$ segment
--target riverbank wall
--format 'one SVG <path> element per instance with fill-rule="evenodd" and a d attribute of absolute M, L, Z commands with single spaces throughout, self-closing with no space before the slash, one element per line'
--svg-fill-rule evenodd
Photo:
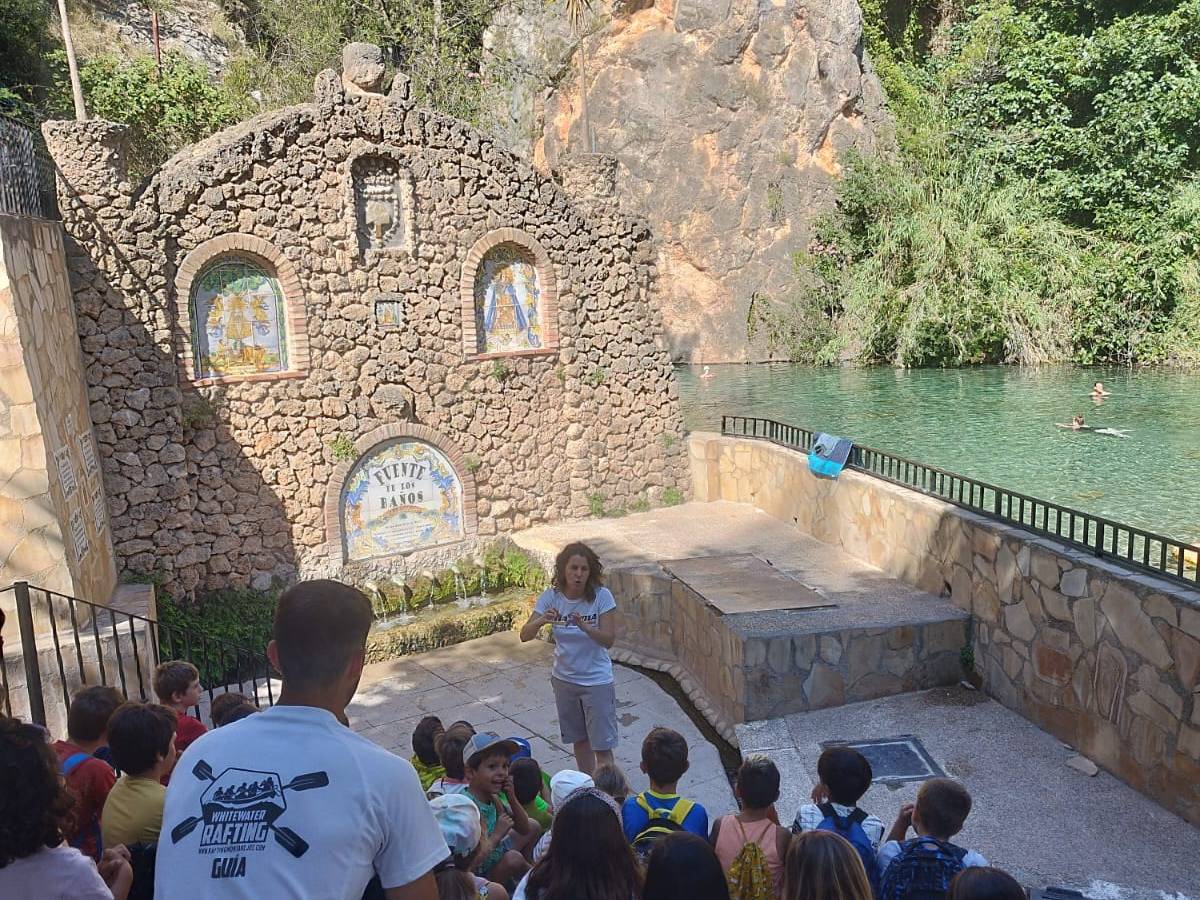
<path fill-rule="evenodd" d="M 1200 818 L 1200 594 L 1151 575 L 1138 574 L 1090 554 L 862 473 L 845 470 L 836 481 L 811 475 L 805 454 L 760 441 L 695 432 L 688 441 L 696 501 L 725 500 L 751 504 L 803 532 L 922 590 L 945 597 L 972 616 L 970 638 L 962 654 L 982 678 L 987 693 L 1073 747 L 1099 765 L 1196 825 Z"/>

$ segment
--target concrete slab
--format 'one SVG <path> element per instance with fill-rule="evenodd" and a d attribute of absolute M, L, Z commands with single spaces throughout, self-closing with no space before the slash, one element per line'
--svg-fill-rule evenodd
<path fill-rule="evenodd" d="M 724 614 L 793 609 L 808 609 L 835 605 L 832 601 L 756 556 L 748 554 L 727 555 L 663 561 L 663 568 L 694 590 Z"/>
<path fill-rule="evenodd" d="M 445 724 L 463 718 L 479 729 L 528 738 L 539 763 L 550 773 L 575 766 L 570 747 L 561 741 L 550 681 L 553 647 L 539 640 L 523 645 L 515 633 L 509 632 L 394 661 L 368 666 L 348 713 L 354 730 L 405 758 L 411 756 L 411 731 L 425 714 L 438 714 Z M 635 791 L 649 786 L 639 767 L 641 742 L 650 729 L 660 724 L 678 730 L 689 743 L 690 770 L 681 784 L 681 792 L 704 804 L 713 817 L 735 810 L 736 805 L 716 747 L 707 740 L 676 701 L 649 678 L 635 670 L 617 665 L 614 672 L 617 696 L 619 741 L 615 756 Z"/>
<path fill-rule="evenodd" d="M 778 761 L 789 803 L 781 799 L 780 817 L 790 820 L 816 780 L 816 764 L 823 742 L 915 734 L 945 773 L 962 781 L 973 794 L 973 811 L 958 839 L 1030 886 L 1067 884 L 1085 888 L 1088 896 L 1111 899 L 1121 895 L 1114 884 L 1146 897 L 1157 890 L 1200 898 L 1200 831 L 1103 771 L 1091 778 L 1065 765 L 1074 752 L 1012 711 L 978 693 L 962 688 L 923 691 L 737 727 L 743 754 L 762 751 Z M 890 824 L 903 803 L 914 801 L 919 784 L 873 786 L 860 805 Z"/>

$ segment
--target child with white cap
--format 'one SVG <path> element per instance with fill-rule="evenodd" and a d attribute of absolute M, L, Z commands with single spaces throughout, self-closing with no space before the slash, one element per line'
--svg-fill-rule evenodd
<path fill-rule="evenodd" d="M 471 799 L 461 794 L 449 794 L 431 799 L 430 806 L 450 851 L 451 855 L 434 869 L 440 900 L 508 900 L 508 894 L 502 886 L 472 874 L 472 870 L 488 848 L 482 842 L 482 826 L 479 809 Z"/>
<path fill-rule="evenodd" d="M 561 807 L 566 798 L 573 792 L 582 787 L 594 787 L 594 782 L 591 776 L 576 770 L 564 769 L 553 775 L 550 780 L 551 804 L 551 814 Z M 533 859 L 535 863 L 545 855 L 549 848 L 551 840 L 552 825 L 542 837 L 534 849 Z"/>

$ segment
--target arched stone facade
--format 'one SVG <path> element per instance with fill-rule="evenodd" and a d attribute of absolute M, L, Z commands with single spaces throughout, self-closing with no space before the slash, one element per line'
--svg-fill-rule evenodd
<path fill-rule="evenodd" d="M 318 75 L 312 102 L 258 115 L 178 153 L 140 186 L 128 183 L 117 127 L 94 122 L 50 122 L 43 128 L 60 171 L 60 206 L 70 242 L 78 325 L 118 562 L 126 572 L 156 573 L 171 593 L 291 580 L 310 574 L 373 578 L 460 558 L 495 536 L 565 517 L 587 515 L 598 494 L 608 508 L 656 504 L 669 488 L 687 494 L 688 480 L 681 411 L 654 295 L 655 255 L 648 228 L 607 202 L 580 201 L 469 126 L 413 104 L 401 77 L 388 95 L 346 84 L 331 70 Z M 426 554 L 417 551 L 348 565 L 337 504 L 353 462 L 382 440 L 424 439 L 447 455 L 463 485 L 464 540 Z M 205 267 L 222 258 L 250 257 L 274 272 L 286 303 L 288 371 L 197 379 L 188 302 Z M 479 353 L 473 280 L 489 252 L 508 243 L 525 249 L 536 273 L 540 346 L 494 356 Z"/>

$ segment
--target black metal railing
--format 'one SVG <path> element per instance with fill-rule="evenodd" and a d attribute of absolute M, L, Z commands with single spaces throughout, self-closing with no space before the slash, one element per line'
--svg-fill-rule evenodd
<path fill-rule="evenodd" d="M 47 219 L 60 219 L 56 194 L 56 170 L 54 164 L 46 150 L 40 134 L 25 124 L 0 114 L 0 213 Z"/>
<path fill-rule="evenodd" d="M 1122 564 L 1196 588 L 1200 585 L 1199 549 L 1179 540 L 987 483 L 870 447 L 855 445 L 847 462 L 848 467 L 943 500 L 978 513 L 1060 541 L 1103 558 L 1117 560 Z M 763 440 L 804 452 L 810 451 L 816 432 L 762 417 L 722 416 L 721 434 Z"/>
<path fill-rule="evenodd" d="M 214 696 L 228 689 L 246 693 L 256 704 L 274 705 L 275 695 L 265 650 L 251 650 L 186 629 L 19 582 L 0 589 L 0 597 L 11 595 L 17 613 L 21 662 L 24 672 L 28 717 L 37 724 L 46 724 L 46 690 L 61 692 L 64 711 L 69 706 L 70 694 L 79 687 L 92 684 L 113 685 L 126 699 L 153 699 L 153 672 L 159 662 L 175 659 L 203 662 L 202 671 L 220 674 L 203 682 L 210 704 Z M 13 715 L 7 663 L 0 665 L 4 715 Z M 199 705 L 194 712 L 201 717 Z"/>

